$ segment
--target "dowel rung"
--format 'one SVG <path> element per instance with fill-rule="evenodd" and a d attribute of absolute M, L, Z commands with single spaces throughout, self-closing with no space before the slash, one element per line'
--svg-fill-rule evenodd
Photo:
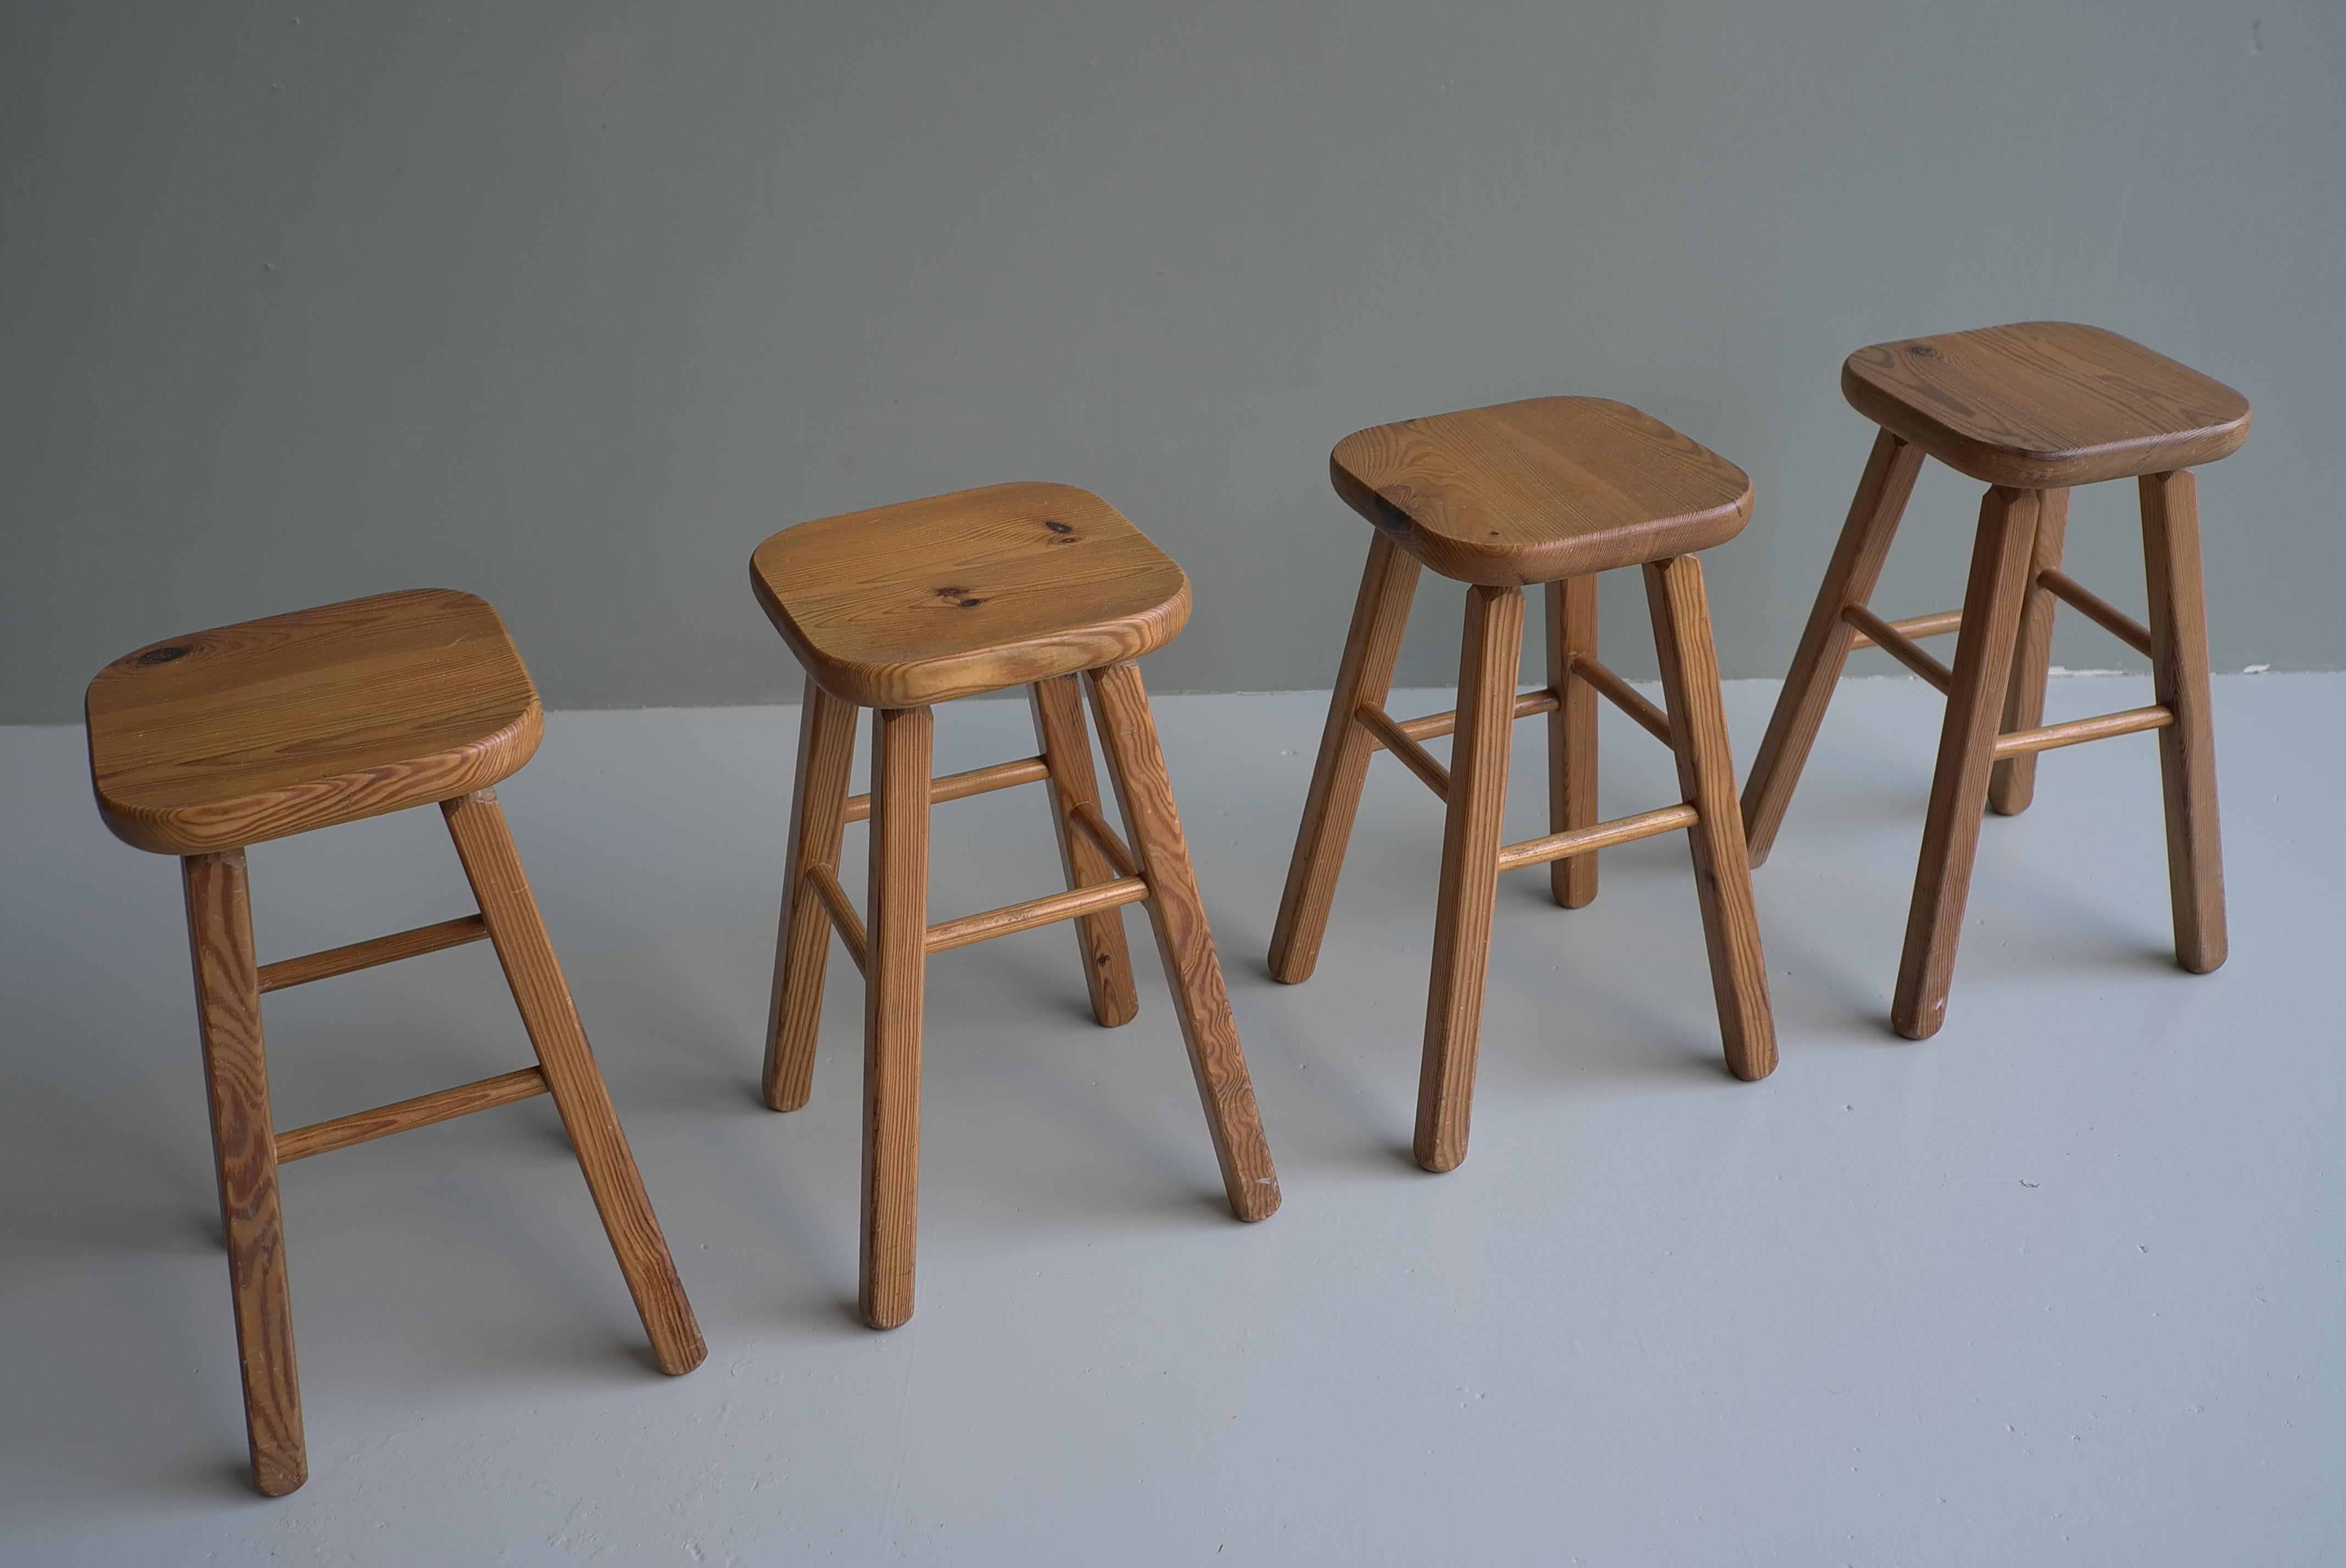
<path fill-rule="evenodd" d="M 2164 706 L 2151 706 L 1999 735 L 1994 746 L 1997 759 L 2166 727 L 2174 723 L 2172 712 Z"/>
<path fill-rule="evenodd" d="M 1497 868 L 1503 872 L 1605 849 L 1696 825 L 1699 816 L 1692 805 L 1682 803 L 1502 847 Z"/>
<path fill-rule="evenodd" d="M 1050 773 L 1045 759 L 1036 756 L 933 779 L 929 787 L 932 805 L 1046 779 Z M 868 820 L 871 809 L 869 793 L 851 796 L 847 801 L 842 820 L 850 823 Z"/>
<path fill-rule="evenodd" d="M 1862 605 L 1849 605 L 1841 610 L 1842 618 L 1865 636 L 1868 646 L 1878 647 L 1890 655 L 1935 687 L 1943 696 L 1951 691 L 1953 673 L 1912 641 L 1898 626 L 1884 620 Z"/>
<path fill-rule="evenodd" d="M 1892 628 L 1908 637 L 1914 638 L 1952 634 L 1960 630 L 1963 611 L 1956 609 L 1888 622 Z M 1872 637 L 1860 631 L 1853 638 L 1851 646 L 1853 650 L 1873 647 L 1877 646 Z"/>
<path fill-rule="evenodd" d="M 1090 838 L 1119 877 L 1127 878 L 1137 876 L 1137 866 L 1128 848 L 1101 817 L 1096 807 L 1087 801 L 1078 803 L 1070 814 L 1077 828 Z"/>
<path fill-rule="evenodd" d="M 866 956 L 867 940 L 862 922 L 838 880 L 834 869 L 827 865 L 814 865 L 806 871 L 804 879 L 816 894 L 850 955 L 860 971 L 867 971 Z"/>
<path fill-rule="evenodd" d="M 1402 761 L 1439 799 L 1447 800 L 1450 783 L 1449 770 L 1421 746 L 1377 704 L 1362 702 L 1354 712 L 1355 722 L 1367 730 L 1379 745 Z"/>
<path fill-rule="evenodd" d="M 1675 737 L 1667 714 L 1595 657 L 1582 653 L 1572 657 L 1571 673 L 1586 682 L 1666 746 L 1675 745 Z"/>
<path fill-rule="evenodd" d="M 2049 568 L 2040 572 L 2036 581 L 2047 590 L 2143 655 L 2150 657 L 2151 645 L 2147 628 L 2058 569 Z"/>
<path fill-rule="evenodd" d="M 532 1097 L 548 1090 L 540 1068 L 535 1066 L 288 1131 L 275 1136 L 276 1158 L 280 1164 L 437 1123 L 477 1111 Z"/>
<path fill-rule="evenodd" d="M 1149 895 L 1147 882 L 1134 876 L 994 909 L 927 927 L 925 951 L 933 953 L 1142 901 Z"/>
<path fill-rule="evenodd" d="M 263 993 L 483 940 L 488 934 L 483 917 L 477 913 L 261 966 L 258 970 L 259 990 Z"/>
<path fill-rule="evenodd" d="M 1394 721 L 1395 728 L 1411 739 L 1421 742 L 1454 734 L 1456 724 L 1455 708 L 1404 721 Z M 1519 694 L 1515 700 L 1513 717 L 1517 719 L 1555 710 L 1560 706 L 1560 700 L 1553 689 L 1541 688 Z"/>

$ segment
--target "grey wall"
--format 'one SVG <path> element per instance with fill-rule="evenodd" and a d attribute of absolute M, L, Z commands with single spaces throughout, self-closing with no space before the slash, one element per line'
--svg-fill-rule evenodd
<path fill-rule="evenodd" d="M 1151 667 L 1163 689 L 1305 687 L 1331 678 L 1365 532 L 1327 493 L 1325 450 L 1358 425 L 1541 392 L 1597 392 L 1639 403 L 1742 463 L 1759 485 L 1756 524 L 1710 565 L 1727 672 L 1780 674 L 1870 436 L 1835 391 L 1839 358 L 1878 339 L 2032 317 L 2083 318 L 2127 332 L 2242 388 L 2259 409 L 2251 445 L 2202 480 L 2218 667 L 2346 665 L 2346 536 L 2332 472 L 2346 423 L 2346 11 L 2331 0 L 2279 0 L 2264 11 L 2119 0 L 1896 5 L 1868 0 L 1637 0 L 1637 4 L 706 5 L 630 3 L 362 7 L 295 0 L 270 6 L 5 5 L 0 25 L 0 719 L 69 721 L 89 673 L 128 647 L 177 631 L 399 585 L 468 585 L 501 606 L 554 705 L 712 703 L 786 697 L 797 683 L 744 585 L 750 546 L 790 521 L 1009 477 L 1055 477 L 1102 491 L 1188 566 L 1198 589 L 1191 631 Z M 1928 475 L 1881 604 L 1892 614 L 1940 607 L 1958 593 L 1974 487 Z M 2072 558 L 2122 600 L 2140 590 L 2127 494 L 2080 496 Z M 1456 596 L 1427 593 L 1403 678 L 1445 677 Z M 1612 633 L 1624 668 L 1650 668 L 1635 597 L 1614 591 Z M 2116 665 L 2115 646 L 2071 627 L 2063 663 Z"/>

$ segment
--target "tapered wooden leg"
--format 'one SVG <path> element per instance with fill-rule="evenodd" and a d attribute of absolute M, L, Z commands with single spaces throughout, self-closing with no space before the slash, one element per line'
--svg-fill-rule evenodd
<path fill-rule="evenodd" d="M 2060 567 L 2063 555 L 2069 494 L 2066 488 L 2040 492 L 2036 533 L 2000 732 L 2008 733 L 2041 726 L 2057 597 L 2038 581 L 2039 575 Z M 1999 814 L 2015 815 L 2026 809 L 2033 799 L 2037 753 L 2024 753 L 1997 761 L 1991 771 L 1989 806 Z"/>
<path fill-rule="evenodd" d="M 291 1492 L 307 1479 L 306 1455 L 277 1181 L 277 1164 L 260 1019 L 257 968 L 250 914 L 245 852 L 239 850 L 183 859 L 183 877 L 221 1214 L 226 1237 L 252 1476 L 257 1490 L 271 1497 Z"/>
<path fill-rule="evenodd" d="M 2173 724 L 2158 730 L 2177 960 L 2189 972 L 2208 973 L 2224 963 L 2228 951 L 2212 730 L 2212 708 L 2194 474 L 2187 470 L 2143 477 L 2139 482 L 2156 700 L 2174 715 Z"/>
<path fill-rule="evenodd" d="M 551 1094 L 661 1370 L 672 1376 L 689 1371 L 706 1358 L 706 1347 L 644 1188 L 493 790 L 484 790 L 442 802 L 444 818 Z"/>
<path fill-rule="evenodd" d="M 933 728 L 930 708 L 875 710 L 868 891 L 864 1083 L 865 1103 L 859 1309 L 863 1321 L 874 1329 L 891 1329 L 906 1321 L 913 1311 L 919 1168 L 920 1084 L 925 959 L 926 897 Z"/>
<path fill-rule="evenodd" d="M 1270 965 L 1274 979 L 1291 985 L 1310 978 L 1317 959 L 1374 742 L 1352 717 L 1361 704 L 1385 702 L 1420 570 L 1419 563 L 1380 532 L 1373 536 L 1337 679 L 1270 946 Z"/>
<path fill-rule="evenodd" d="M 1741 809 L 1749 861 L 1755 867 L 1766 860 L 1849 653 L 1855 632 L 1841 617 L 1844 607 L 1868 604 L 1920 467 L 1923 453 L 1884 430 L 1879 433 L 1786 680 L 1746 782 Z"/>
<path fill-rule="evenodd" d="M 1413 1152 L 1420 1166 L 1435 1173 L 1453 1169 L 1465 1157 L 1494 909 L 1521 643 L 1524 599 L 1520 588 L 1476 585 L 1468 589 L 1459 685 Z"/>
<path fill-rule="evenodd" d="M 1231 1210 L 1242 1221 L 1260 1221 L 1277 1210 L 1281 1196 L 1224 983 L 1139 671 L 1128 661 L 1089 672 L 1089 691 L 1109 764 L 1109 773 L 1139 873 L 1148 885 L 1148 912 L 1179 1020 Z"/>
<path fill-rule="evenodd" d="M 1546 671 L 1548 683 L 1561 703 L 1547 718 L 1551 831 L 1559 832 L 1592 826 L 1597 821 L 1597 692 L 1572 671 L 1574 656 L 1596 657 L 1597 634 L 1597 579 L 1592 575 L 1546 585 Z M 1591 852 L 1549 862 L 1552 895 L 1563 908 L 1581 908 L 1592 902 L 1597 892 L 1598 854 Z"/>
<path fill-rule="evenodd" d="M 1116 880 L 1117 872 L 1090 837 L 1075 827 L 1074 813 L 1079 805 L 1097 809 L 1099 799 L 1078 677 L 1066 676 L 1034 684 L 1028 689 L 1039 751 L 1051 769 L 1050 789 L 1055 829 L 1068 887 L 1074 889 Z M 1137 1015 L 1137 1003 L 1121 911 L 1111 910 L 1080 917 L 1075 921 L 1095 1019 L 1105 1027 L 1120 1026 Z"/>
<path fill-rule="evenodd" d="M 1684 555 L 1646 565 L 1645 578 L 1681 790 L 1698 814 L 1688 839 L 1726 1062 L 1737 1078 L 1764 1079 L 1778 1063 L 1771 1012 L 1703 578 L 1698 559 Z"/>
<path fill-rule="evenodd" d="M 761 1094 L 770 1108 L 786 1112 L 802 1107 L 810 1098 L 831 924 L 806 874 L 816 866 L 836 867 L 841 848 L 858 715 L 856 707 L 807 680 L 802 699 L 793 809 L 768 1023 Z"/>
<path fill-rule="evenodd" d="M 1980 830 L 1994 748 L 2035 536 L 2036 494 L 1994 486 L 1984 499 L 1964 605 L 1962 626 L 1933 778 L 1892 1018 L 1898 1033 L 1919 1041 L 1938 1032 L 1943 1016 Z"/>

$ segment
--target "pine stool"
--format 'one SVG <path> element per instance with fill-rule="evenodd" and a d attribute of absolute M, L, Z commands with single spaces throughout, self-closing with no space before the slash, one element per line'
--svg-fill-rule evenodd
<path fill-rule="evenodd" d="M 136 848 L 180 856 L 254 1482 L 272 1497 L 301 1486 L 307 1469 L 278 1193 L 279 1165 L 546 1092 L 552 1095 L 662 1371 L 680 1375 L 701 1362 L 706 1351 L 491 789 L 534 753 L 542 729 L 538 697 L 495 610 L 470 594 L 426 590 L 389 594 L 180 636 L 137 650 L 104 668 L 89 686 L 86 708 L 94 789 L 106 825 Z M 259 1003 L 263 993 L 485 938 L 492 942 L 538 1058 L 537 1066 L 280 1134 L 273 1133 Z M 248 898 L 246 846 L 433 802 L 440 806 L 480 909 L 477 914 L 271 964 L 257 964 Z"/>
<path fill-rule="evenodd" d="M 1427 1170 L 1447 1171 L 1464 1158 L 1496 880 L 1501 871 L 1547 863 L 1556 901 L 1575 909 L 1595 899 L 1598 850 L 1688 829 L 1727 1063 L 1736 1076 L 1756 1081 L 1775 1066 L 1773 1030 L 1700 565 L 1691 553 L 1734 538 L 1750 515 L 1752 489 L 1739 469 L 1635 408 L 1599 399 L 1550 397 L 1376 427 L 1346 437 L 1331 453 L 1331 474 L 1339 494 L 1375 527 L 1270 953 L 1274 978 L 1297 984 L 1313 972 L 1371 755 L 1391 750 L 1447 805 L 1413 1155 Z M 1422 565 L 1469 585 L 1456 710 L 1399 722 L 1382 709 Z M 1596 696 L 1602 694 L 1674 751 L 1684 802 L 1607 821 L 1596 820 Z M 1596 658 L 1596 573 L 1642 565 L 1668 708 L 1659 710 Z M 1548 713 L 1551 834 L 1511 846 L 1500 842 L 1513 720 Z M 1517 695 L 1525 584 L 1547 585 L 1546 687 Z M 1454 731 L 1446 769 L 1420 743 Z"/>
<path fill-rule="evenodd" d="M 1013 483 L 809 522 L 771 535 L 752 555 L 751 581 L 760 602 L 806 671 L 795 795 L 761 1088 L 771 1109 L 795 1111 L 810 1097 L 829 935 L 834 928 L 866 980 L 860 1316 L 876 1329 L 900 1326 L 913 1312 L 925 954 L 1075 919 L 1095 1016 L 1106 1027 L 1129 1022 L 1137 1008 L 1118 907 L 1147 903 L 1230 1204 L 1239 1220 L 1262 1220 L 1277 1209 L 1280 1195 L 1138 670 L 1131 661 L 1168 643 L 1188 616 L 1187 576 L 1106 502 L 1078 488 Z M 1046 780 L 1068 891 L 931 925 L 926 921 L 930 804 Z M 933 779 L 932 705 L 1021 685 L 1028 687 L 1039 755 Z M 868 933 L 835 872 L 845 823 L 870 818 Z M 1103 820 L 1076 677 L 1085 676 L 1130 846 Z M 854 736 L 862 708 L 875 710 L 871 794 L 848 795 Z"/>
<path fill-rule="evenodd" d="M 2072 323 L 2033 322 L 1877 345 L 1851 355 L 1841 372 L 1844 397 L 1881 429 L 1746 788 L 1745 826 L 1754 865 L 1768 853 L 1849 652 L 1878 646 L 1948 697 L 1891 1021 L 1901 1035 L 1932 1036 L 1943 1022 L 1984 806 L 2009 816 L 2030 804 L 2037 751 L 2147 729 L 2158 729 L 2177 959 L 2190 972 L 2212 972 L 2227 954 L 2194 465 L 2228 456 L 2246 441 L 2251 409 L 2233 390 L 2114 333 Z M 1962 609 L 1889 623 L 1867 606 L 1924 454 L 1987 484 Z M 2076 485 L 2127 477 L 2138 480 L 2150 625 L 2138 624 L 2060 570 L 2069 489 Z M 2151 660 L 2157 702 L 2150 707 L 2046 726 L 2042 718 L 2055 601 L 2065 602 Z M 1915 637 L 1959 632 L 1952 670 L 1917 646 Z"/>

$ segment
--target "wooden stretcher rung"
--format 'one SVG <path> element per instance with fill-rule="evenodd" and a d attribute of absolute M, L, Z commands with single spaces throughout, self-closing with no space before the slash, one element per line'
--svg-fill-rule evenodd
<path fill-rule="evenodd" d="M 477 1111 L 529 1098 L 548 1091 L 541 1068 L 531 1067 L 278 1134 L 274 1139 L 276 1159 L 281 1164 L 430 1125 Z"/>
<path fill-rule="evenodd" d="M 2151 706 L 1999 735 L 1994 743 L 1994 755 L 1997 759 L 2166 727 L 2174 723 L 2172 711 L 2164 706 Z"/>
<path fill-rule="evenodd" d="M 1451 735 L 1456 730 L 1455 708 L 1404 721 L 1392 721 L 1395 728 L 1412 740 L 1420 742 Z M 1512 716 L 1517 719 L 1555 710 L 1560 706 L 1560 700 L 1551 688 L 1541 688 L 1516 695 Z"/>
<path fill-rule="evenodd" d="M 1447 800 L 1450 780 L 1449 770 L 1376 704 L 1363 702 L 1354 710 L 1354 721 L 1369 732 L 1378 744 L 1402 762 L 1440 799 Z M 1454 718 L 1454 714 L 1436 717 Z"/>
<path fill-rule="evenodd" d="M 1916 638 L 1952 634 L 1960 630 L 1963 611 L 1958 608 L 1886 623 L 1894 630 L 1910 638 Z M 1851 646 L 1853 650 L 1877 647 L 1872 638 L 1861 631 L 1853 638 Z"/>
<path fill-rule="evenodd" d="M 1149 896 L 1148 883 L 1137 876 L 1112 881 L 980 912 L 927 927 L 924 951 L 933 953 L 1138 901 Z"/>
<path fill-rule="evenodd" d="M 833 867 L 815 864 L 804 872 L 805 881 L 816 894 L 850 955 L 860 971 L 867 971 L 865 932 L 861 918 L 838 880 Z"/>
<path fill-rule="evenodd" d="M 258 970 L 259 990 L 264 993 L 482 940 L 488 934 L 484 918 L 478 913 L 261 966 Z"/>
<path fill-rule="evenodd" d="M 2150 635 L 2147 628 L 2058 569 L 2047 569 L 2038 573 L 2037 581 L 2043 587 L 2145 656 L 2151 655 Z"/>
<path fill-rule="evenodd" d="M 1138 875 L 1137 863 L 1129 850 L 1089 802 L 1079 802 L 1070 814 L 1076 825 L 1092 840 L 1119 877 L 1129 878 Z"/>
<path fill-rule="evenodd" d="M 1841 611 L 1842 619 L 1859 630 L 1864 640 L 1862 646 L 1875 647 L 1889 654 L 1946 696 L 1951 690 L 1952 672 L 1916 644 L 1898 626 L 1884 620 L 1862 605 L 1848 605 Z M 1916 617 L 1922 621 L 1937 617 Z"/>
<path fill-rule="evenodd" d="M 1675 746 L 1674 733 L 1668 715 L 1594 657 L 1583 654 L 1574 656 L 1571 666 L 1573 675 L 1585 681 L 1667 746 Z"/>
<path fill-rule="evenodd" d="M 1597 850 L 1696 825 L 1699 816 L 1693 806 L 1682 803 L 1503 847 L 1498 855 L 1498 870 L 1503 872 Z"/>
<path fill-rule="evenodd" d="M 1048 779 L 1049 771 L 1046 759 L 1036 756 L 933 779 L 930 785 L 930 800 L 933 805 Z M 851 796 L 847 800 L 842 821 L 854 822 L 868 820 L 872 807 L 869 793 Z"/>

